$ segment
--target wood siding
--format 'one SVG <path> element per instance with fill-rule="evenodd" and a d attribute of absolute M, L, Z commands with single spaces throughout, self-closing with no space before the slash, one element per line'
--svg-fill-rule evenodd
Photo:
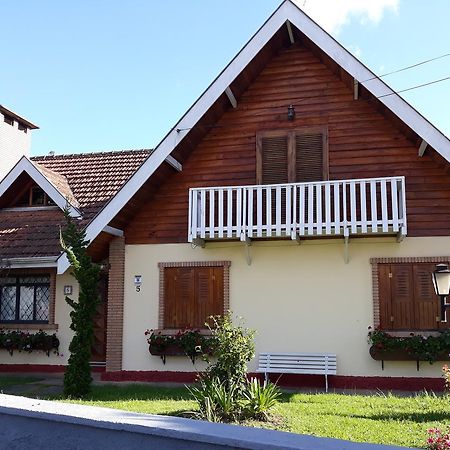
<path fill-rule="evenodd" d="M 152 199 L 140 204 L 139 211 L 126 228 L 126 244 L 187 242 L 188 188 L 195 187 L 256 184 L 256 133 L 271 130 L 298 130 L 321 126 L 327 131 L 329 180 L 406 175 L 408 236 L 450 235 L 450 177 L 447 173 L 447 164 L 430 148 L 422 158 L 418 156 L 418 148 L 395 125 L 393 121 L 386 118 L 370 100 L 353 100 L 353 91 L 329 68 L 308 50 L 298 43 L 287 49 L 283 49 L 270 61 L 240 98 L 236 109 L 230 108 L 214 123 L 209 124 L 209 130 L 200 142 L 183 161 L 183 171 L 170 176 L 162 183 Z M 287 106 L 294 103 L 296 112 L 295 120 L 287 121 Z"/>

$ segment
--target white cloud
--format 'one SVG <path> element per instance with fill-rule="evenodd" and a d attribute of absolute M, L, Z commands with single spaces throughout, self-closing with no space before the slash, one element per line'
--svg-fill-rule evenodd
<path fill-rule="evenodd" d="M 306 13 L 327 31 L 337 34 L 344 25 L 348 23 L 351 19 L 356 19 L 363 23 L 378 23 L 382 18 L 386 10 L 394 12 L 398 10 L 400 0 L 305 0 L 294 0 Z"/>

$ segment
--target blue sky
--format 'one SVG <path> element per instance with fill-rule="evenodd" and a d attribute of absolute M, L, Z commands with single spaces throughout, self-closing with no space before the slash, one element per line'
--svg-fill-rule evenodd
<path fill-rule="evenodd" d="M 42 0 L 2 1 L 0 21 L 3 39 L 0 76 L 0 103 L 38 124 L 41 129 L 33 132 L 32 154 L 70 153 L 154 147 L 229 61 L 240 49 L 282 0 L 230 0 L 223 2 L 208 0 L 168 0 L 160 1 L 138 0 L 80 0 L 74 1 Z M 310 0 L 297 0 L 317 22 L 324 26 L 347 48 L 378 74 L 450 52 L 448 33 L 449 1 L 444 0 Z M 403 94 L 405 99 L 450 137 L 450 116 L 447 106 L 450 100 L 450 80 L 436 85 Z M 401 89 L 450 75 L 450 56 L 416 69 L 384 78 L 395 89 Z"/>

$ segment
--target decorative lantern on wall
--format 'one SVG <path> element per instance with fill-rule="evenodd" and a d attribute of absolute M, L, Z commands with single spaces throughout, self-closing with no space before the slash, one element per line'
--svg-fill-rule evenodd
<path fill-rule="evenodd" d="M 446 297 L 448 297 L 450 293 L 450 272 L 449 268 L 447 264 L 438 264 L 435 271 L 432 273 L 432 277 L 434 288 L 436 293 L 440 298 L 441 322 L 447 322 L 446 311 L 450 304 L 446 303 Z"/>

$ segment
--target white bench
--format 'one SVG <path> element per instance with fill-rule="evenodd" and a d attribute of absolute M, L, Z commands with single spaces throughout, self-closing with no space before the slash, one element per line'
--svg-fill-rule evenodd
<path fill-rule="evenodd" d="M 325 376 L 325 382 L 326 392 L 328 392 L 328 375 L 336 375 L 336 368 L 337 366 L 335 354 L 307 353 L 259 353 L 259 362 L 257 372 L 265 374 L 266 381 L 269 373 L 283 373 L 302 374 L 317 374 Z"/>

